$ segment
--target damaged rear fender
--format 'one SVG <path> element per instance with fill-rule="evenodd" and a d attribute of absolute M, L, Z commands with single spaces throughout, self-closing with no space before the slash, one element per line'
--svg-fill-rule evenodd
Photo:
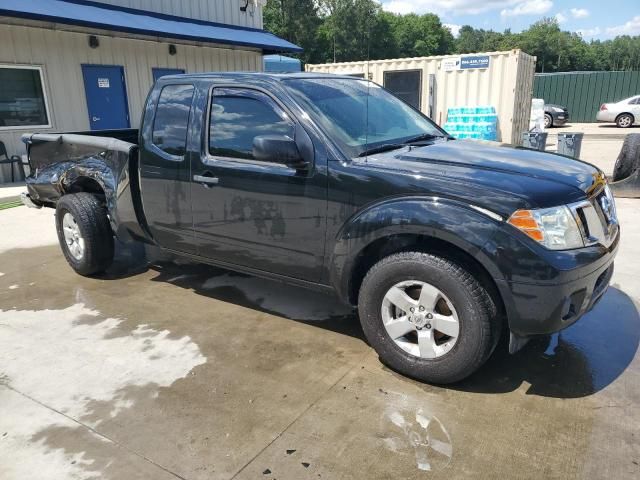
<path fill-rule="evenodd" d="M 113 232 L 119 239 L 126 241 L 132 238 L 143 239 L 148 237 L 142 226 L 144 219 L 139 217 L 142 212 L 137 212 L 131 192 L 130 159 L 137 157 L 137 145 L 105 138 L 101 145 L 96 137 L 86 137 L 78 135 L 62 135 L 55 139 L 47 138 L 51 135 L 34 135 L 28 139 L 29 160 L 32 172 L 26 180 L 29 196 L 36 205 L 54 206 L 63 195 L 83 191 L 104 195 L 104 200 Z M 106 142 L 114 149 L 105 149 Z"/>

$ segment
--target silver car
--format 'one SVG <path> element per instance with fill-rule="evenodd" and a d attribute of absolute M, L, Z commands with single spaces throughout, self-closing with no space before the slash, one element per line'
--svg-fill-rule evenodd
<path fill-rule="evenodd" d="M 617 126 L 621 128 L 628 128 L 635 124 L 640 124 L 640 94 L 615 103 L 606 103 L 602 104 L 596 116 L 597 122 L 603 122 L 616 123 Z"/>

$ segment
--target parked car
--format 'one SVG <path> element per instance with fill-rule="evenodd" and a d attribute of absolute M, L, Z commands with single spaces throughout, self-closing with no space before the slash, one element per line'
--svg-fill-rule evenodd
<path fill-rule="evenodd" d="M 70 266 L 81 275 L 96 275 L 109 267 L 114 257 L 114 238 L 145 242 L 197 261 L 338 294 L 343 301 L 357 307 L 364 333 L 383 361 L 400 372 L 428 382 L 456 382 L 479 368 L 492 353 L 504 328 L 510 329 L 510 352 L 515 352 L 533 335 L 553 333 L 571 325 L 595 305 L 609 285 L 619 239 L 615 205 L 603 173 L 588 163 L 533 150 L 499 147 L 453 138 L 426 117 L 376 84 L 362 79 L 321 74 L 212 74 L 165 76 L 152 87 L 140 129 L 82 134 L 25 134 L 31 171 L 23 201 L 28 205 L 56 208 L 56 225 L 61 248 Z"/>
<path fill-rule="evenodd" d="M 559 105 L 551 104 L 545 104 L 544 109 L 544 127 L 549 128 L 561 126 L 567 123 L 569 119 L 569 112 L 567 108 Z"/>
<path fill-rule="evenodd" d="M 596 116 L 598 122 L 616 123 L 619 128 L 628 128 L 635 124 L 640 123 L 640 94 L 623 100 L 616 103 L 606 103 L 602 104 Z"/>

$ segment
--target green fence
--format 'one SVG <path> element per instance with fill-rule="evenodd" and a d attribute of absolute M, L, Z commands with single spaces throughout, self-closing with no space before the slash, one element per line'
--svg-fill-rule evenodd
<path fill-rule="evenodd" d="M 543 98 L 546 103 L 558 104 L 569 108 L 571 122 L 595 122 L 595 116 L 602 103 L 615 102 L 631 96 L 640 94 L 640 71 L 628 71 L 624 72 L 576 72 L 545 74 L 535 74 L 533 98 Z"/>

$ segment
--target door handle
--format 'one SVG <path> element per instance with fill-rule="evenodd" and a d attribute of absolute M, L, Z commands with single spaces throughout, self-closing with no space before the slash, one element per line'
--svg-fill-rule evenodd
<path fill-rule="evenodd" d="M 96 122 L 101 120 L 101 118 L 99 117 L 93 116 L 92 119 L 93 122 Z"/>
<path fill-rule="evenodd" d="M 194 175 L 193 178 L 194 181 L 202 184 L 206 187 L 209 187 L 213 185 L 217 185 L 219 183 L 219 179 L 216 177 L 210 176 L 204 175 Z"/>

